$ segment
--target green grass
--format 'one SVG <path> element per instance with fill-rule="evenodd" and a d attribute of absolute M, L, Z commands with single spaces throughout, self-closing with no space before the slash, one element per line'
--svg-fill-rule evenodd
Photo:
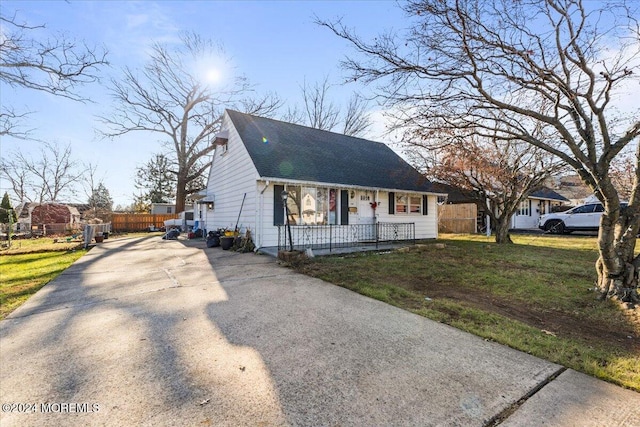
<path fill-rule="evenodd" d="M 60 238 L 43 237 L 27 239 L 14 239 L 11 243 L 11 247 L 4 246 L 0 251 L 0 256 L 5 255 L 10 255 L 32 253 L 36 253 L 56 251 L 70 251 L 82 247 L 83 242 L 81 241 L 82 237 L 80 236 L 74 239 L 71 237 L 58 237 Z M 7 245 L 6 240 L 2 244 Z"/>
<path fill-rule="evenodd" d="M 75 238 L 68 237 L 43 237 L 28 239 L 17 239 L 13 240 L 10 248 L 5 247 L 0 250 L 0 319 L 4 318 L 23 303 L 32 295 L 67 268 L 85 253 L 81 235 Z M 162 233 L 141 233 L 129 233 L 111 234 L 109 238 L 114 239 L 124 237 L 128 238 L 142 236 L 158 235 Z"/>
<path fill-rule="evenodd" d="M 0 319 L 4 318 L 23 303 L 32 295 L 67 268 L 87 251 L 81 250 L 74 251 L 59 251 L 0 256 Z"/>
<path fill-rule="evenodd" d="M 515 245 L 498 245 L 481 235 L 447 235 L 435 242 L 426 242 L 404 251 L 321 257 L 299 267 L 301 272 L 318 277 L 368 296 L 489 339 L 626 387 L 640 391 L 640 316 L 632 317 L 613 301 L 597 301 L 593 289 L 595 277 L 594 265 L 598 256 L 595 237 L 537 236 L 512 235 Z M 445 243 L 443 248 L 435 243 Z"/>

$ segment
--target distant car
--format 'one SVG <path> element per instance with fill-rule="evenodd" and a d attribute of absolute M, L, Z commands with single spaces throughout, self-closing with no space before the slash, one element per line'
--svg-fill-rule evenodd
<path fill-rule="evenodd" d="M 558 234 L 569 233 L 573 231 L 598 231 L 601 217 L 604 211 L 604 207 L 600 202 L 589 203 L 575 207 L 567 211 L 547 214 L 540 217 L 539 224 L 539 228 L 548 232 Z M 620 207 L 626 207 L 628 203 L 622 202 Z"/>

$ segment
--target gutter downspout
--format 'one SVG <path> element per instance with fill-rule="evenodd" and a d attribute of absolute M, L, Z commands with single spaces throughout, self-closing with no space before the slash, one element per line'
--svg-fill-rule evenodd
<path fill-rule="evenodd" d="M 263 221 L 264 221 L 263 215 L 264 207 L 264 193 L 270 185 L 270 180 L 266 180 L 264 188 L 260 192 L 259 198 L 260 198 L 259 208 L 259 212 L 257 212 L 258 221 L 257 224 L 258 229 L 255 238 L 256 247 L 256 251 L 262 246 L 264 227 Z"/>

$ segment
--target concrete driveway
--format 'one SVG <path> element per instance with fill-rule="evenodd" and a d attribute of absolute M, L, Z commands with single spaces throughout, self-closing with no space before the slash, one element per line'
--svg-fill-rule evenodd
<path fill-rule="evenodd" d="M 298 274 L 280 266 L 271 257 L 207 249 L 202 241 L 163 241 L 158 237 L 108 240 L 93 249 L 0 324 L 0 426 L 54 425 L 257 426 L 288 425 L 315 426 L 432 426 L 482 426 L 500 418 L 505 426 L 546 425 L 571 426 L 640 425 L 640 395 L 412 314 L 321 281 Z"/>

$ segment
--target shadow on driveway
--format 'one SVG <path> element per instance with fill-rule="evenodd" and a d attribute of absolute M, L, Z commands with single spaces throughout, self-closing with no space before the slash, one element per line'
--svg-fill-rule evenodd
<path fill-rule="evenodd" d="M 56 413 L 1 412 L 1 426 L 58 425 L 474 425 L 480 426 L 562 371 L 561 367 L 431 321 L 333 285 L 297 273 L 277 265 L 274 258 L 205 248 L 205 241 L 164 241 L 155 236 L 125 240 L 110 240 L 97 246 L 0 323 L 0 402 L 58 403 Z M 604 398 L 614 386 L 598 382 L 597 401 L 615 408 Z M 556 405 L 561 416 L 580 406 L 573 402 L 569 408 Z M 581 397 L 589 401 L 597 395 L 584 387 Z M 553 401 L 553 395 L 539 394 L 541 402 Z M 584 412 L 580 421 L 598 418 Z M 534 414 L 538 407 L 531 404 L 527 411 Z"/>

